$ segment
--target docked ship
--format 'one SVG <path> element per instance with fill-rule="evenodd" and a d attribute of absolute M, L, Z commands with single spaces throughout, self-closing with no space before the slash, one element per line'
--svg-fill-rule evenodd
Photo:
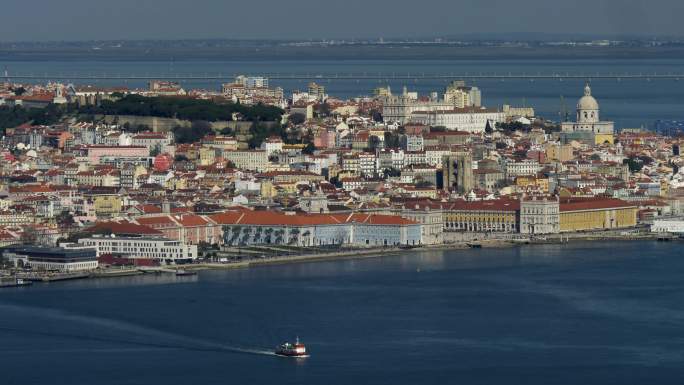
<path fill-rule="evenodd" d="M 307 357 L 309 356 L 307 352 L 306 348 L 304 344 L 300 343 L 298 336 L 294 344 L 287 342 L 276 347 L 275 352 L 276 355 L 291 357 Z"/>

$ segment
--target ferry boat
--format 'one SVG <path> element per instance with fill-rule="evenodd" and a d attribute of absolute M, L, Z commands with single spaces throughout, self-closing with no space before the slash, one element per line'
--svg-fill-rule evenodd
<path fill-rule="evenodd" d="M 193 271 L 183 270 L 185 269 L 178 269 L 180 270 L 176 270 L 175 275 L 178 276 L 192 276 L 197 275 L 197 272 Z"/>
<path fill-rule="evenodd" d="M 276 355 L 284 356 L 289 357 L 307 357 L 309 356 L 307 352 L 306 348 L 304 344 L 300 343 L 298 336 L 294 344 L 286 342 L 276 347 L 275 352 Z"/>

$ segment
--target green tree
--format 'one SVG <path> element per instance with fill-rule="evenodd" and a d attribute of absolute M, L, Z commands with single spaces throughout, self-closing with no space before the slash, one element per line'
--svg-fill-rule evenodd
<path fill-rule="evenodd" d="M 305 147 L 302 149 L 302 153 L 311 155 L 315 152 L 316 148 L 313 143 L 314 142 L 307 142 Z"/>
<path fill-rule="evenodd" d="M 385 148 L 399 148 L 400 146 L 400 138 L 398 134 L 393 132 L 387 131 L 384 134 L 384 138 Z"/>
<path fill-rule="evenodd" d="M 386 177 L 384 178 L 393 177 L 397 177 L 401 176 L 401 171 L 393 167 L 389 167 L 391 168 L 385 168 L 383 171 L 383 175 Z"/>
<path fill-rule="evenodd" d="M 331 108 L 329 104 L 325 102 L 318 105 L 317 112 L 319 117 L 325 117 L 329 116 L 331 112 Z"/>
<path fill-rule="evenodd" d="M 622 164 L 627 164 L 630 171 L 631 172 L 633 173 L 641 171 L 644 165 L 643 161 L 642 161 L 636 157 L 631 157 L 624 160 Z"/>
<path fill-rule="evenodd" d="M 155 146 L 150 149 L 150 155 L 151 157 L 155 157 L 161 153 L 162 149 L 161 144 L 156 144 Z"/>
<path fill-rule="evenodd" d="M 380 139 L 376 136 L 375 135 L 371 135 L 368 140 L 368 147 L 367 149 L 371 151 L 374 151 L 379 148 L 381 143 Z"/>
<path fill-rule="evenodd" d="M 204 121 L 193 121 L 191 127 L 177 126 L 172 129 L 176 143 L 193 143 L 198 141 L 208 134 L 212 132 L 211 126 L 208 122 Z"/>
<path fill-rule="evenodd" d="M 75 223 L 73 216 L 68 210 L 64 210 L 55 216 L 55 220 L 57 224 L 61 227 L 69 227 L 74 225 Z"/>
<path fill-rule="evenodd" d="M 288 116 L 288 122 L 293 125 L 299 125 L 305 123 L 306 119 L 305 115 L 301 113 L 294 113 Z"/>

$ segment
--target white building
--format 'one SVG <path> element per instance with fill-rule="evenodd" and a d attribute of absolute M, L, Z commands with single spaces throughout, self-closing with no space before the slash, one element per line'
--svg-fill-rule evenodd
<path fill-rule="evenodd" d="M 166 238 L 134 237 L 94 236 L 93 237 L 80 239 L 78 243 L 88 247 L 95 248 L 98 257 L 104 254 L 109 254 L 129 258 L 137 258 L 170 261 L 193 259 L 197 259 L 197 245 L 186 245 L 180 241 L 172 240 Z"/>
<path fill-rule="evenodd" d="M 656 219 L 651 227 L 651 231 L 657 233 L 665 233 L 680 234 L 684 234 L 684 219 L 681 218 L 677 219 Z"/>
<path fill-rule="evenodd" d="M 506 179 L 512 179 L 518 176 L 524 176 L 535 175 L 541 170 L 541 166 L 537 160 L 528 159 L 520 160 L 515 160 L 507 159 L 504 164 L 504 171 Z"/>
<path fill-rule="evenodd" d="M 269 79 L 265 77 L 261 77 L 249 76 L 240 75 L 235 78 L 235 83 L 240 84 L 247 88 L 268 88 L 269 84 Z"/>
<path fill-rule="evenodd" d="M 444 156 L 449 156 L 452 154 L 451 149 L 445 146 L 444 147 L 440 146 L 425 147 L 425 162 L 430 165 L 439 167 L 440 169 L 442 166 Z"/>
<path fill-rule="evenodd" d="M 584 90 L 584 96 L 579 99 L 577 106 L 577 111 L 576 122 L 564 122 L 560 125 L 563 132 L 590 132 L 596 134 L 614 134 L 614 123 L 610 121 L 601 121 L 599 115 L 599 105 L 596 99 L 591 94 L 591 89 L 588 83 Z"/>
<path fill-rule="evenodd" d="M 283 148 L 283 142 L 281 138 L 277 137 L 271 137 L 263 141 L 261 145 L 261 150 L 265 150 L 269 157 L 274 154 L 281 152 Z"/>
<path fill-rule="evenodd" d="M 269 244 L 286 244 L 302 246 L 323 245 L 350 245 L 366 247 L 373 247 L 407 245 L 421 245 L 421 224 L 398 216 L 390 215 L 360 214 L 310 214 L 289 215 L 282 213 L 244 210 L 239 212 L 224 213 L 213 216 L 212 219 L 223 228 L 223 239 L 225 244 L 234 245 Z"/>
<path fill-rule="evenodd" d="M 520 214 L 520 232 L 523 234 L 555 234 L 560 232 L 560 209 L 558 197 L 552 198 L 524 197 L 521 199 Z"/>
<path fill-rule="evenodd" d="M 160 150 L 162 150 L 173 142 L 172 137 L 172 133 L 139 133 L 131 136 L 129 145 L 136 146 L 144 146 L 151 150 L 157 148 Z"/>
<path fill-rule="evenodd" d="M 505 113 L 492 109 L 472 107 L 458 108 L 439 110 L 416 110 L 412 112 L 410 120 L 415 123 L 433 126 L 441 126 L 445 127 L 449 130 L 465 131 L 473 133 L 483 133 L 488 124 L 493 128 L 498 123 L 505 122 Z"/>
<path fill-rule="evenodd" d="M 363 175 L 367 175 L 371 176 L 376 173 L 377 169 L 377 159 L 374 153 L 363 152 L 358 154 L 359 166 L 359 170 Z"/>
<path fill-rule="evenodd" d="M 393 168 L 397 170 L 401 170 L 404 166 L 405 154 L 403 150 L 397 150 L 391 149 L 389 150 L 383 150 L 378 152 L 378 169 L 380 172 L 386 169 Z"/>
<path fill-rule="evenodd" d="M 479 108 L 481 105 L 481 91 L 476 87 L 466 87 L 464 82 L 460 81 L 456 81 L 449 84 L 444 93 L 444 99 L 440 100 L 436 92 L 431 93 L 430 98 L 419 99 L 417 92 L 409 92 L 405 86 L 401 95 L 392 95 L 389 87 L 379 96 L 379 100 L 383 103 L 383 117 L 386 122 L 395 122 L 401 124 L 407 123 L 411 120 L 413 112 L 418 111 L 432 111 L 449 110 L 455 108 L 466 108 L 470 107 Z"/>
<path fill-rule="evenodd" d="M 269 163 L 268 159 L 269 155 L 267 151 L 263 150 L 238 150 L 236 151 L 224 151 L 223 155 L 226 160 L 232 161 L 236 168 L 255 171 L 265 171 Z"/>
<path fill-rule="evenodd" d="M 426 155 L 425 151 L 407 151 L 404 155 L 404 166 L 415 165 L 426 164 L 427 162 Z"/>
<path fill-rule="evenodd" d="M 404 135 L 402 138 L 402 143 L 404 150 L 409 151 L 422 151 L 424 148 L 424 139 L 422 135 Z"/>

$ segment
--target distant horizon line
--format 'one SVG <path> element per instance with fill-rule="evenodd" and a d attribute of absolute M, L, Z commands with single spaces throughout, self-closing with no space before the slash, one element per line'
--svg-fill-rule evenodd
<path fill-rule="evenodd" d="M 507 33 L 477 33 L 442 35 L 388 36 L 345 37 L 341 36 L 319 37 L 241 37 L 235 38 L 223 37 L 153 38 L 113 38 L 91 39 L 60 39 L 38 40 L 6 40 L 0 39 L 0 44 L 46 44 L 95 43 L 156 42 L 160 41 L 169 42 L 193 42 L 212 41 L 241 42 L 315 42 L 341 41 L 350 42 L 378 42 L 385 40 L 392 42 L 433 41 L 440 39 L 467 41 L 465 42 L 490 41 L 543 42 L 558 40 L 582 41 L 591 40 L 618 40 L 637 41 L 660 40 L 684 40 L 684 35 L 662 34 L 628 34 L 586 33 L 554 33 L 532 32 L 509 32 Z"/>

